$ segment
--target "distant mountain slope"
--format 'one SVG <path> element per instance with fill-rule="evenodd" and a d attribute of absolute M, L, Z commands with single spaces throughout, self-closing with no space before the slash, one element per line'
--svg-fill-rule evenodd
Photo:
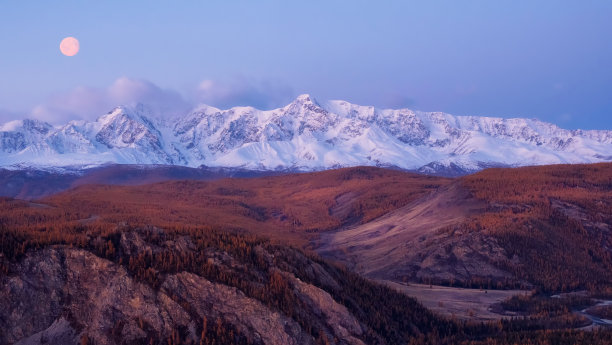
<path fill-rule="evenodd" d="M 354 167 L 316 172 L 243 179 L 218 179 L 211 181 L 180 180 L 137 186 L 84 185 L 37 201 L 55 207 L 82 214 L 84 219 L 96 215 L 99 222 L 112 223 L 122 219 L 130 219 L 133 224 L 148 224 L 162 226 L 178 223 L 187 224 L 191 226 L 205 225 L 223 229 L 236 229 L 268 236 L 278 240 L 305 245 L 320 232 L 337 228 L 347 224 L 364 223 L 384 214 L 434 190 L 439 186 L 448 183 L 450 179 L 422 175 L 372 167 Z"/>
<path fill-rule="evenodd" d="M 501 251 L 498 244 L 493 240 L 473 234 L 464 238 L 448 236 L 441 236 L 440 232 L 450 226 L 455 226 L 467 221 L 472 216 L 483 213 L 486 209 L 486 203 L 473 198 L 467 190 L 460 185 L 459 180 L 454 182 L 370 222 L 322 234 L 321 245 L 317 250 L 323 255 L 346 263 L 360 273 L 372 278 L 400 281 L 428 281 L 435 279 L 439 282 L 447 283 L 451 280 L 464 282 L 475 276 L 484 276 L 501 279 L 512 275 L 497 268 L 490 262 L 507 258 L 498 255 Z M 455 253 L 447 252 L 449 244 L 458 248 Z"/>
<path fill-rule="evenodd" d="M 323 255 L 349 263 L 356 271 L 372 278 L 478 287 L 536 287 L 544 291 L 574 291 L 582 288 L 610 294 L 612 282 L 612 163 L 586 165 L 557 165 L 533 167 L 490 169 L 456 179 L 433 193 L 422 197 L 369 223 L 359 224 L 322 235 L 320 251 Z"/>
<path fill-rule="evenodd" d="M 537 120 L 458 116 L 434 112 L 420 112 L 407 109 L 394 110 L 355 105 L 342 101 L 333 101 L 321 106 L 309 95 L 302 95 L 285 107 L 267 111 L 244 107 L 222 110 L 202 105 L 184 116 L 169 120 L 156 119 L 141 105 L 134 108 L 120 106 L 93 122 L 75 121 L 57 127 L 35 120 L 14 121 L 0 126 L 0 167 L 98 165 L 108 163 L 131 164 L 160 164 L 196 167 L 200 166 L 237 167 L 264 170 L 286 169 L 315 170 L 357 165 L 392 166 L 434 174 L 458 175 L 492 166 L 514 166 L 565 163 L 592 163 L 612 160 L 612 131 L 565 130 Z"/>
<path fill-rule="evenodd" d="M 212 180 L 230 177 L 251 177 L 277 175 L 289 172 L 277 171 L 258 171 L 241 169 L 219 168 L 195 168 L 167 165 L 143 165 L 114 164 L 96 167 L 80 168 L 70 167 L 59 169 L 52 168 L 42 169 L 29 168 L 12 170 L 0 168 L 0 196 L 29 200 L 37 199 L 64 191 L 68 189 L 87 184 L 102 185 L 140 185 L 173 180 Z"/>

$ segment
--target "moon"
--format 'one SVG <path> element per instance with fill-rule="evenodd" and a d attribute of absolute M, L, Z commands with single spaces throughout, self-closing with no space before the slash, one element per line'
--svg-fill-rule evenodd
<path fill-rule="evenodd" d="M 64 55 L 68 56 L 72 56 L 76 55 L 79 51 L 80 46 L 79 42 L 76 38 L 72 37 L 66 37 L 61 41 L 60 46 L 60 50 Z"/>

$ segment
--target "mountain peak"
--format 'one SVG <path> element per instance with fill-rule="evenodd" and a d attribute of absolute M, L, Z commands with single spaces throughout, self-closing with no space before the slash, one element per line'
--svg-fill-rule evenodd
<path fill-rule="evenodd" d="M 23 128 L 31 132 L 35 132 L 41 134 L 45 134 L 49 132 L 52 128 L 52 127 L 49 123 L 42 121 L 34 119 L 25 119 L 22 124 Z"/>
<path fill-rule="evenodd" d="M 106 114 L 101 116 L 97 119 L 97 122 L 107 123 L 115 121 L 120 118 L 123 118 L 139 122 L 149 122 L 149 118 L 152 114 L 151 110 L 145 105 L 141 103 L 139 103 L 133 106 L 123 105 L 117 106 L 110 111 Z"/>
<path fill-rule="evenodd" d="M 33 164 L 59 166 L 69 164 L 88 164 L 101 161 L 124 163 L 157 163 L 196 166 L 242 167 L 261 169 L 278 169 L 320 170 L 337 166 L 373 165 L 396 166 L 405 169 L 455 167 L 459 170 L 473 171 L 485 166 L 599 162 L 612 160 L 612 131 L 569 131 L 543 122 L 529 120 L 455 116 L 448 114 L 386 109 L 382 110 L 341 101 L 331 101 L 322 106 L 309 94 L 302 94 L 287 106 L 269 111 L 257 111 L 252 108 L 234 108 L 226 110 L 200 106 L 189 115 L 165 122 L 143 105 L 121 105 L 102 116 L 94 123 L 80 122 L 63 131 L 41 123 L 10 123 L 0 127 L 0 167 L 15 164 Z"/>
<path fill-rule="evenodd" d="M 294 102 L 296 103 L 309 104 L 313 104 L 318 105 L 318 102 L 309 94 L 301 94 L 296 98 Z"/>
<path fill-rule="evenodd" d="M 52 125 L 46 122 L 40 120 L 34 119 L 24 119 L 22 120 L 15 120 L 8 122 L 4 124 L 0 124 L 0 131 L 4 132 L 17 131 L 22 129 L 28 132 L 42 134 L 47 134 L 53 127 Z"/>

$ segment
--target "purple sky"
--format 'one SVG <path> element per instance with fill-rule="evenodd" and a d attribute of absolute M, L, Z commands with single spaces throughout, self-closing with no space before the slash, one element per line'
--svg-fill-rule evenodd
<path fill-rule="evenodd" d="M 179 113 L 201 102 L 220 107 L 248 105 L 264 108 L 282 106 L 300 93 L 310 93 L 319 100 L 344 99 L 353 103 L 470 115 L 538 118 L 566 128 L 612 129 L 612 2 L 607 0 L 579 1 L 364 1 L 360 0 L 268 1 L 106 1 L 102 2 L 62 1 L 31 2 L 7 0 L 0 4 L 0 122 L 29 116 L 55 123 L 78 118 L 92 119 L 121 103 L 145 102 L 165 114 Z M 58 44 L 66 35 L 80 39 L 81 51 L 74 57 L 62 56 Z"/>

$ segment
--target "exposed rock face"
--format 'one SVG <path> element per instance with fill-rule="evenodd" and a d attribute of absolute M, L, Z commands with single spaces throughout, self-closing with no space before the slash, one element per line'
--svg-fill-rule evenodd
<path fill-rule="evenodd" d="M 1 335 L 0 342 L 11 344 L 29 336 L 24 343 L 35 344 L 38 339 L 42 344 L 46 338 L 59 336 L 65 340 L 71 333 L 75 344 L 85 334 L 99 344 L 115 344 L 118 338 L 128 342 L 146 337 L 146 332 L 137 324 L 137 320 L 141 320 L 161 334 L 170 334 L 172 330 L 178 326 L 189 326 L 191 321 L 188 314 L 175 302 L 163 293 L 157 293 L 147 285 L 134 281 L 123 268 L 109 261 L 82 250 L 58 247 L 31 253 L 13 269 L 18 275 L 3 279 L 0 301 L 8 307 L 0 311 L 1 319 L 6 331 Z"/>
<path fill-rule="evenodd" d="M 360 339 L 355 337 L 363 334 L 363 330 L 357 319 L 348 311 L 346 307 L 338 303 L 326 292 L 311 285 L 303 283 L 297 278 L 290 276 L 296 288 L 300 293 L 302 300 L 312 308 L 332 327 L 334 334 L 337 338 L 346 340 L 352 344 L 364 344 Z"/>
<path fill-rule="evenodd" d="M 314 338 L 295 320 L 249 296 L 237 288 L 213 282 L 193 273 L 185 272 L 165 275 L 159 287 L 135 279 L 123 265 L 100 257 L 86 250 L 52 245 L 44 249 L 29 252 L 19 262 L 11 264 L 10 273 L 0 279 L 0 344 L 78 344 L 85 340 L 98 344 L 131 344 L 146 343 L 153 338 L 157 344 L 179 336 L 184 343 L 197 343 L 201 340 L 202 324 L 223 322 L 251 344 L 314 344 Z M 290 273 L 272 267 L 272 271 L 283 276 L 311 315 L 316 315 L 322 328 L 327 329 L 335 344 L 365 344 L 360 338 L 366 330 L 346 307 L 336 302 L 330 294 L 320 288 L 303 282 Z M 149 243 L 135 231 L 120 234 L 119 249 L 124 255 L 132 257 L 172 251 L 187 253 L 195 251 L 195 245 L 188 236 L 166 237 L 162 230 L 154 229 L 157 243 Z M 249 269 L 227 253 L 212 249 L 206 253 L 210 262 L 221 270 L 237 272 Z M 304 268 L 310 274 L 319 276 L 325 286 L 337 286 L 337 282 L 316 263 L 305 262 Z M 259 246 L 254 252 L 264 260 L 273 261 L 276 255 Z"/>
<path fill-rule="evenodd" d="M 213 320 L 219 317 L 231 323 L 243 334 L 252 334 L 256 343 L 271 344 L 282 344 L 293 345 L 314 343 L 312 338 L 303 332 L 298 324 L 289 318 L 278 313 L 270 310 L 257 301 L 247 297 L 240 290 L 223 285 L 212 283 L 205 279 L 187 272 L 169 277 L 162 286 L 162 291 L 168 294 L 174 294 L 180 296 L 179 298 L 187 302 L 200 317 L 206 317 Z"/>
<path fill-rule="evenodd" d="M 62 317 L 61 317 L 46 329 L 31 336 L 23 339 L 17 342 L 16 345 L 27 345 L 50 344 L 74 344 L 77 337 L 77 331 L 72 326 L 69 321 Z"/>
<path fill-rule="evenodd" d="M 52 325 L 61 315 L 63 300 L 65 300 L 64 289 L 66 285 L 66 274 L 64 264 L 65 259 L 62 252 L 55 250 L 45 250 L 28 256 L 15 268 L 19 275 L 10 277 L 3 277 L 1 281 L 0 303 L 3 307 L 0 311 L 0 320 L 3 326 L 0 332 L 0 342 L 10 344 L 41 331 Z"/>

